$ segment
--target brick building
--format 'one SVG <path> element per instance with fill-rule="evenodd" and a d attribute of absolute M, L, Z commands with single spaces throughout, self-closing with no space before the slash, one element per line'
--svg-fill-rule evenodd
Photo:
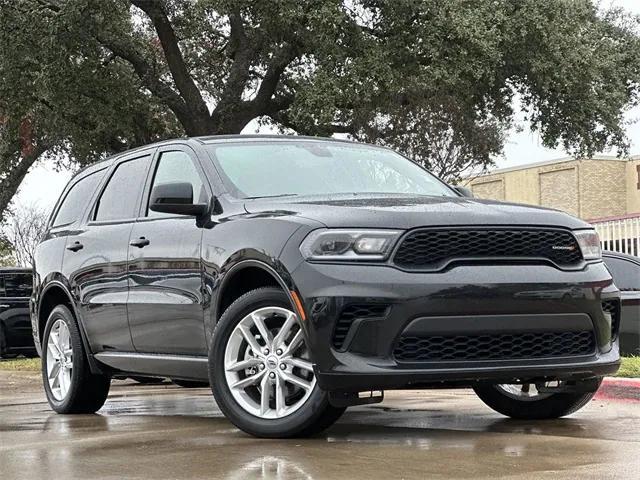
<path fill-rule="evenodd" d="M 598 156 L 590 159 L 581 159 L 567 158 L 531 164 L 518 167 L 495 170 L 489 174 L 477 177 L 467 183 L 477 197 L 545 206 L 562 210 L 589 221 L 596 221 L 611 218 L 619 218 L 640 216 L 640 156 L 635 156 L 628 159 L 619 159 L 615 157 Z"/>

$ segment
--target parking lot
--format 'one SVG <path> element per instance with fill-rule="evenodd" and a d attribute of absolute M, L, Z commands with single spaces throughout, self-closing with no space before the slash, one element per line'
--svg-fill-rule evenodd
<path fill-rule="evenodd" d="M 221 415 L 207 389 L 184 389 L 172 385 L 144 386 L 126 381 L 116 382 L 105 407 L 96 415 L 64 416 L 53 414 L 47 406 L 37 373 L 0 372 L 0 471 L 2 480 L 22 478 L 75 479 L 107 478 L 280 479 L 375 478 L 543 478 L 638 478 L 640 474 L 640 403 L 597 398 L 586 408 L 569 418 L 554 421 L 528 422 L 508 420 L 489 410 L 468 390 L 388 393 L 383 404 L 350 409 L 336 425 L 315 439 L 279 441 L 254 439 L 238 431 Z"/>

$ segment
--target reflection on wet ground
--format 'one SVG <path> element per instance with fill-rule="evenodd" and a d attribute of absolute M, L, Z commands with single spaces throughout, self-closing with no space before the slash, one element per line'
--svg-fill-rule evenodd
<path fill-rule="evenodd" d="M 389 392 L 383 404 L 350 409 L 339 423 L 317 438 L 280 441 L 255 439 L 237 431 L 220 413 L 207 389 L 187 390 L 167 385 L 149 387 L 119 381 L 113 389 L 108 402 L 98 415 L 62 416 L 50 413 L 36 379 L 15 381 L 0 372 L 0 479 L 21 478 L 73 479 L 114 478 L 272 479 L 377 478 L 541 478 L 640 478 L 640 404 L 611 403 L 597 400 L 573 417 L 556 421 L 528 422 L 507 420 L 483 406 L 471 391 Z"/>

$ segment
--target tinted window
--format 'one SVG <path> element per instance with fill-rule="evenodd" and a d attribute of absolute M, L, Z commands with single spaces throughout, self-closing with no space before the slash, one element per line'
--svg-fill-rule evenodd
<path fill-rule="evenodd" d="M 226 183 L 241 197 L 263 197 L 287 195 L 373 194 L 457 196 L 452 190 L 413 162 L 390 150 L 366 145 L 311 141 L 287 141 L 283 142 L 241 144 L 212 144 L 208 148 L 213 151 L 217 162 L 224 175 Z"/>
<path fill-rule="evenodd" d="M 194 201 L 197 203 L 205 203 L 207 199 L 206 191 L 204 188 L 202 180 L 190 156 L 183 152 L 177 151 L 162 153 L 155 173 L 152 188 L 158 185 L 169 183 L 190 183 L 193 189 Z M 149 210 L 147 212 L 147 216 L 161 216 L 166 214 Z"/>
<path fill-rule="evenodd" d="M 117 220 L 133 218 L 137 216 L 138 203 L 143 189 L 145 180 L 151 157 L 146 156 L 123 162 L 117 166 L 102 194 L 98 202 L 96 213 L 94 219 L 100 221 Z"/>
<path fill-rule="evenodd" d="M 8 273 L 0 275 L 0 295 L 7 297 L 30 297 L 32 289 L 32 275 L 27 273 Z"/>
<path fill-rule="evenodd" d="M 640 266 L 636 265 L 635 263 L 620 259 L 619 258 L 605 257 L 605 262 L 612 276 L 617 287 L 621 290 L 640 290 Z"/>
<path fill-rule="evenodd" d="M 71 187 L 63 201 L 57 213 L 52 225 L 57 226 L 70 224 L 79 219 L 102 177 L 104 170 L 91 174 L 81 179 Z"/>

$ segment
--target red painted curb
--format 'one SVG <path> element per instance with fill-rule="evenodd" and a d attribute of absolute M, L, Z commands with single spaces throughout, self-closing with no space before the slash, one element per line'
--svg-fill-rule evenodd
<path fill-rule="evenodd" d="M 605 384 L 610 385 L 627 386 L 633 388 L 640 388 L 640 378 L 611 377 L 606 377 L 603 381 L 603 385 Z"/>
<path fill-rule="evenodd" d="M 617 401 L 636 402 L 640 402 L 640 379 L 630 378 L 618 378 L 608 377 L 603 380 L 601 387 L 595 395 L 595 399 Z"/>

